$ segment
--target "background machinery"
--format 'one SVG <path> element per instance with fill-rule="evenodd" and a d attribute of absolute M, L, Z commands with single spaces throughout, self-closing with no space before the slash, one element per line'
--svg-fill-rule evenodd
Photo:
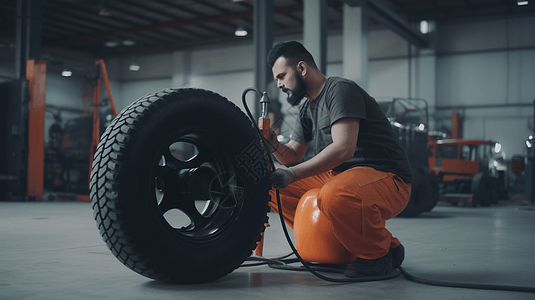
<path fill-rule="evenodd" d="M 392 98 L 394 99 L 377 99 L 380 106 L 390 122 L 400 141 L 402 147 L 405 151 L 407 155 L 413 171 L 413 180 L 411 197 L 407 206 L 399 216 L 404 217 L 417 217 L 421 212 L 433 210 L 439 199 L 438 190 L 438 182 L 436 177 L 433 173 L 429 172 L 428 157 L 430 152 L 428 141 L 428 113 L 427 102 L 423 99 Z"/>
<path fill-rule="evenodd" d="M 472 207 L 489 205 L 498 203 L 498 199 L 507 197 L 507 190 L 505 182 L 505 170 L 499 168 L 504 164 L 502 158 L 495 155 L 499 143 L 489 140 L 465 139 L 460 138 L 450 139 L 444 139 L 444 134 L 433 134 L 428 131 L 428 115 L 427 102 L 423 99 L 393 98 L 395 99 L 378 99 L 379 104 L 389 119 L 408 157 L 414 173 L 413 188 L 410 201 L 406 208 L 399 216 L 406 217 L 414 217 L 425 211 L 431 211 L 439 200 L 450 202 L 455 205 L 464 200 Z M 452 132 L 459 132 L 462 128 L 457 120 L 460 116 L 454 113 L 452 117 Z M 461 137 L 458 133 L 454 137 Z"/>
<path fill-rule="evenodd" d="M 43 58 L 28 60 L 26 79 L 16 79 L 0 84 L 1 97 L 0 106 L 0 140 L 6 144 L 0 151 L 0 197 L 12 200 L 43 200 L 46 188 L 52 198 L 66 198 L 61 193 L 68 193 L 67 198 L 89 202 L 89 174 L 95 151 L 105 125 L 99 107 L 108 106 L 108 102 L 101 100 L 101 86 L 103 81 L 107 92 L 111 112 L 104 112 L 109 115 L 117 115 L 112 96 L 106 69 L 103 60 L 97 60 L 94 66 L 86 69 L 69 65 L 84 74 L 91 84 L 91 92 L 87 95 L 91 102 L 83 112 L 83 116 L 64 121 L 60 114 L 64 110 L 73 110 L 72 108 L 60 107 L 46 104 L 46 86 L 47 64 L 64 66 L 63 62 Z M 49 140 L 45 145 L 45 113 L 52 113 L 55 121 L 48 130 Z"/>
<path fill-rule="evenodd" d="M 505 174 L 505 170 L 498 170 L 498 162 L 494 158 L 495 148 L 498 143 L 490 140 L 466 139 L 453 139 L 435 140 L 431 137 L 429 141 L 431 153 L 429 160 L 429 169 L 435 174 L 439 181 L 440 185 L 440 198 L 441 200 L 450 202 L 455 205 L 459 203 L 462 199 L 466 199 L 469 205 L 473 207 L 482 206 L 487 206 L 491 204 L 496 204 L 500 198 L 506 197 Z"/>

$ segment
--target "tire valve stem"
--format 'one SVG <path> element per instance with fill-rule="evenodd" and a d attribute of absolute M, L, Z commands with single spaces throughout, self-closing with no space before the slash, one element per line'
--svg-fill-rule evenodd
<path fill-rule="evenodd" d="M 263 137 L 267 140 L 269 140 L 270 118 L 269 120 L 268 109 L 270 102 L 267 92 L 264 91 L 262 96 L 260 100 L 261 110 L 261 114 L 258 122 L 258 126 L 262 133 Z"/>

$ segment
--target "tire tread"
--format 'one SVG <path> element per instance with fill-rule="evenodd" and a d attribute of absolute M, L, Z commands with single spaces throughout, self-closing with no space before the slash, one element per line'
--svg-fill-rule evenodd
<path fill-rule="evenodd" d="M 188 283 L 188 278 L 169 278 L 165 271 L 157 268 L 152 262 L 146 248 L 136 245 L 135 232 L 124 213 L 126 208 L 117 191 L 120 190 L 122 182 L 118 175 L 125 162 L 124 157 L 129 153 L 129 141 L 135 139 L 140 133 L 140 125 L 144 120 L 155 116 L 169 100 L 170 95 L 179 93 L 184 97 L 195 99 L 206 97 L 206 95 L 218 95 L 210 91 L 197 89 L 166 89 L 166 90 L 147 95 L 127 106 L 112 122 L 105 130 L 97 147 L 92 166 L 90 189 L 91 204 L 93 211 L 93 216 L 103 240 L 109 249 L 117 259 L 127 267 L 140 274 L 153 279 L 184 283 Z M 195 278 L 194 282 L 207 281 L 212 281 L 228 274 L 238 267 L 253 251 L 257 241 L 253 242 L 238 263 L 232 266 L 231 270 L 215 271 L 204 279 Z M 227 100 L 229 104 L 233 104 L 233 109 L 245 116 L 238 106 Z M 258 241 L 262 237 L 259 233 Z"/>

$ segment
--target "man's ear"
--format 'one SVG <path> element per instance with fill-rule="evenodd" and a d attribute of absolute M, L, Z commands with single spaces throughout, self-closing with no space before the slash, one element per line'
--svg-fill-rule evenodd
<path fill-rule="evenodd" d="M 300 61 L 297 66 L 297 69 L 300 75 L 303 76 L 305 75 L 308 67 L 306 63 L 304 61 Z"/>

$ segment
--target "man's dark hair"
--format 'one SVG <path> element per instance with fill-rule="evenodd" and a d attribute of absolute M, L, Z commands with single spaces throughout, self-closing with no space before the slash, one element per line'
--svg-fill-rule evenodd
<path fill-rule="evenodd" d="M 268 54 L 267 58 L 267 62 L 270 67 L 273 67 L 274 63 L 280 57 L 284 57 L 288 65 L 292 66 L 296 66 L 299 61 L 304 61 L 308 65 L 312 67 L 317 69 L 317 67 L 312 56 L 302 44 L 293 40 L 288 42 L 280 42 L 273 47 Z"/>

